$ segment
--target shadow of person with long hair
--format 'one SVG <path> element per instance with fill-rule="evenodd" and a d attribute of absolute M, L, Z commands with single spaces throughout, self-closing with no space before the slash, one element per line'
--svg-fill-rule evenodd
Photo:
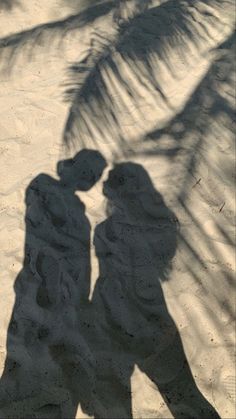
<path fill-rule="evenodd" d="M 92 301 L 96 325 L 92 340 L 96 334 L 96 377 L 97 381 L 94 406 L 96 418 L 132 418 L 130 380 L 135 364 L 156 384 L 169 409 L 175 418 L 219 418 L 217 413 L 200 392 L 196 385 L 183 349 L 181 339 L 173 319 L 168 311 L 161 285 L 162 281 L 168 280 L 172 261 L 176 251 L 179 225 L 174 214 L 166 205 L 160 193 L 156 191 L 147 172 L 141 165 L 128 162 L 116 165 L 109 173 L 108 179 L 104 184 L 104 194 L 108 200 L 108 218 L 96 228 L 94 241 L 99 264 L 100 273 L 94 291 Z"/>
<path fill-rule="evenodd" d="M 85 206 L 74 192 L 79 191 L 88 191 L 99 179 L 106 165 L 104 158 L 96 151 L 84 149 L 76 154 L 74 158 L 60 161 L 57 166 L 59 181 L 46 174 L 39 174 L 27 187 L 25 198 L 26 208 L 25 222 L 26 226 L 25 249 L 23 268 L 17 277 L 15 283 L 15 302 L 8 330 L 7 341 L 7 356 L 1 381 L 0 402 L 5 418 L 8 414 L 12 417 L 75 417 L 78 403 L 89 396 L 90 387 L 89 380 L 92 376 L 92 362 L 86 342 L 79 332 L 79 325 L 88 304 L 90 289 L 90 224 L 85 214 Z M 4 410 L 5 405 L 10 405 L 10 410 Z M 60 401 L 60 392 L 63 402 Z M 66 389 L 63 394 L 62 388 Z"/>

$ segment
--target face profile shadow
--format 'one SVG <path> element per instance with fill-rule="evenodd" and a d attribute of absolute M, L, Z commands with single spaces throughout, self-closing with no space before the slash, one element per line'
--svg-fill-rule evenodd
<path fill-rule="evenodd" d="M 90 291 L 90 273 L 91 269 L 90 254 L 90 224 L 85 214 L 85 208 L 75 191 L 88 191 L 100 178 L 106 165 L 105 159 L 98 151 L 85 149 L 76 154 L 73 158 L 61 161 L 57 165 L 59 181 L 46 174 L 40 174 L 32 180 L 26 190 L 25 199 L 26 206 L 25 221 L 26 228 L 25 243 L 25 252 L 23 266 L 15 281 L 15 300 L 7 336 L 7 355 L 0 385 L 0 416 L 9 417 L 45 417 L 52 418 L 75 417 L 76 409 L 81 397 L 89 394 L 89 373 L 92 362 L 86 342 L 78 331 L 81 316 L 87 305 Z"/>
<path fill-rule="evenodd" d="M 219 418 L 218 414 L 201 393 L 195 382 L 188 363 L 177 327 L 168 310 L 161 284 L 169 279 L 171 268 L 171 263 L 176 251 L 179 225 L 175 215 L 167 206 L 161 194 L 156 191 L 146 170 L 139 164 L 127 162 L 116 165 L 109 173 L 108 179 L 104 184 L 103 192 L 107 199 L 107 219 L 96 227 L 94 241 L 96 252 L 99 262 L 99 277 L 95 286 L 92 301 L 97 330 L 97 343 L 94 347 L 96 362 L 96 387 L 94 409 L 94 418 L 132 418 L 131 395 L 131 376 L 136 364 L 155 384 L 174 418 Z"/>

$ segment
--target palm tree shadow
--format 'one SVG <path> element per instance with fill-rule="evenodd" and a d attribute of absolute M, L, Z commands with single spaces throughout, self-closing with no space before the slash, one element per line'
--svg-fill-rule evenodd
<path fill-rule="evenodd" d="M 194 13 L 200 11 L 193 4 L 181 3 L 176 4 L 175 0 L 169 0 L 158 5 L 150 6 L 149 1 L 137 2 L 136 12 L 130 19 L 120 19 L 122 4 L 114 11 L 115 33 L 111 34 L 109 42 L 106 34 L 95 33 L 87 56 L 79 62 L 73 64 L 69 69 L 68 87 L 66 91 L 65 98 L 71 105 L 64 130 L 64 144 L 71 145 L 78 137 L 82 147 L 85 146 L 87 138 L 92 137 L 99 146 L 99 138 L 115 138 L 118 143 L 120 155 L 125 152 L 123 145 L 127 145 L 122 128 L 122 115 L 130 114 L 135 106 L 139 118 L 143 118 L 139 103 L 145 104 L 145 97 L 167 111 L 171 109 L 171 104 L 165 93 L 165 89 L 158 70 L 160 64 L 165 66 L 167 72 L 177 79 L 178 73 L 176 62 L 170 54 L 175 50 L 186 65 L 190 65 L 192 58 L 191 49 L 201 50 L 203 43 L 212 42 L 212 36 L 209 32 L 208 25 L 214 25 L 221 31 L 222 23 L 214 13 L 203 13 L 196 22 Z M 221 5 L 216 1 L 208 0 L 208 4 L 217 7 Z"/>
<path fill-rule="evenodd" d="M 108 179 L 104 184 L 104 193 L 108 200 L 109 217 L 96 228 L 94 242 L 99 263 L 100 273 L 94 291 L 92 301 L 96 323 L 90 337 L 91 345 L 96 352 L 96 377 L 97 381 L 95 397 L 98 401 L 94 405 L 96 418 L 132 418 L 130 380 L 135 364 L 156 384 L 169 409 L 175 418 L 183 417 L 194 418 L 220 418 L 216 412 L 197 387 L 190 369 L 176 325 L 168 310 L 160 283 L 169 279 L 171 263 L 176 251 L 179 226 L 174 214 L 166 205 L 160 193 L 155 190 L 147 173 L 141 165 L 128 162 L 116 165 L 109 173 Z M 94 335 L 98 340 L 94 347 Z"/>
<path fill-rule="evenodd" d="M 92 361 L 85 340 L 78 332 L 83 313 L 87 310 L 90 287 L 90 224 L 85 214 L 85 206 L 75 194 L 76 191 L 87 191 L 98 181 L 106 165 L 104 158 L 96 151 L 84 149 L 76 154 L 74 158 L 58 162 L 57 168 L 59 181 L 46 174 L 39 174 L 27 187 L 25 199 L 26 205 L 25 221 L 26 225 L 25 252 L 23 267 L 16 279 L 14 287 L 15 293 L 15 303 L 8 329 L 7 342 L 7 356 L 0 384 L 0 406 L 5 417 L 74 417 L 81 398 L 90 393 L 89 375 Z"/>

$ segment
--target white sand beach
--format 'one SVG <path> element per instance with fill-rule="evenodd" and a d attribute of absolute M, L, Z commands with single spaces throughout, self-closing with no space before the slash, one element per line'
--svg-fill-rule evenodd
<path fill-rule="evenodd" d="M 233 119 L 235 109 L 234 36 L 235 6 L 233 1 L 216 0 L 156 1 L 56 0 L 52 1 L 0 0 L 0 292 L 0 418 L 148 418 L 199 417 L 203 401 L 202 418 L 217 417 L 231 419 L 235 418 L 235 298 L 235 137 Z M 73 275 L 87 275 L 86 291 L 79 289 L 71 279 Z M 95 150 L 100 154 L 76 158 L 71 164 L 71 158 L 84 149 Z M 151 293 L 146 284 L 155 277 L 156 282 Z M 50 216 L 54 223 L 51 231 Z"/>

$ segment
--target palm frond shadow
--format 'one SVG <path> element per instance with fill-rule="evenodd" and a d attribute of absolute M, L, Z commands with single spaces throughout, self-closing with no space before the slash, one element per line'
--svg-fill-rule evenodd
<path fill-rule="evenodd" d="M 3 10 L 11 11 L 13 8 L 21 6 L 20 5 L 20 1 L 18 0 L 0 0 L 0 11 Z"/>
<path fill-rule="evenodd" d="M 69 83 L 71 87 L 66 90 L 66 100 L 72 103 L 64 132 L 64 141 L 68 146 L 74 140 L 82 146 L 86 143 L 86 137 L 93 138 L 99 145 L 99 137 L 102 141 L 109 142 L 109 137 L 114 136 L 122 148 L 125 142 L 122 128 L 123 122 L 119 115 L 123 113 L 133 118 L 132 110 L 135 106 L 140 118 L 143 118 L 137 104 L 140 100 L 144 103 L 148 100 L 165 109 L 170 109 L 171 105 L 167 97 L 161 80 L 158 73 L 160 62 L 173 77 L 178 78 L 178 71 L 175 67 L 175 63 L 170 54 L 174 51 L 186 66 L 191 64 L 191 49 L 200 52 L 204 41 L 209 46 L 214 42 L 214 38 L 209 31 L 209 25 L 214 25 L 219 30 L 223 29 L 223 24 L 214 10 L 199 11 L 196 5 L 192 2 L 185 3 L 170 0 L 160 5 L 146 9 L 141 13 L 132 18 L 122 22 L 114 33 L 113 37 L 110 41 L 106 41 L 106 34 L 95 34 L 91 42 L 91 46 L 87 56 L 81 62 L 73 64 L 69 70 Z M 219 7 L 219 1 L 208 1 L 208 6 Z M 135 118 L 132 122 L 135 126 Z"/>
<path fill-rule="evenodd" d="M 233 32 L 226 41 L 219 45 L 215 52 L 216 57 L 206 74 L 197 87 L 185 105 L 184 109 L 171 120 L 166 126 L 161 129 L 155 129 L 147 135 L 142 141 L 151 141 L 154 149 L 153 153 L 159 153 L 158 142 L 165 136 L 171 136 L 174 146 L 167 151 L 171 156 L 175 156 L 180 151 L 187 150 L 187 161 L 180 167 L 183 170 L 182 177 L 180 197 L 184 200 L 189 180 L 193 183 L 194 179 L 193 175 L 197 164 L 200 160 L 209 165 L 211 162 L 206 162 L 206 158 L 204 141 L 207 136 L 214 129 L 214 135 L 219 137 L 225 131 L 229 131 L 232 138 L 234 128 L 233 123 L 234 119 L 233 84 L 234 69 L 233 56 L 233 52 L 235 48 L 235 35 Z M 222 116 L 225 122 L 222 125 Z M 192 140 L 188 141 L 191 136 Z"/>
<path fill-rule="evenodd" d="M 2 71 L 9 73 L 15 69 L 15 64 L 19 55 L 22 54 L 28 58 L 26 59 L 31 59 L 36 53 L 36 47 L 44 45 L 48 49 L 52 48 L 56 40 L 58 47 L 62 43 L 66 34 L 89 25 L 101 16 L 107 16 L 114 6 L 114 0 L 109 1 L 109 0 L 97 4 L 97 2 L 91 4 L 83 10 L 62 19 L 39 25 L 29 29 L 0 39 L 0 55 L 2 59 Z"/>

